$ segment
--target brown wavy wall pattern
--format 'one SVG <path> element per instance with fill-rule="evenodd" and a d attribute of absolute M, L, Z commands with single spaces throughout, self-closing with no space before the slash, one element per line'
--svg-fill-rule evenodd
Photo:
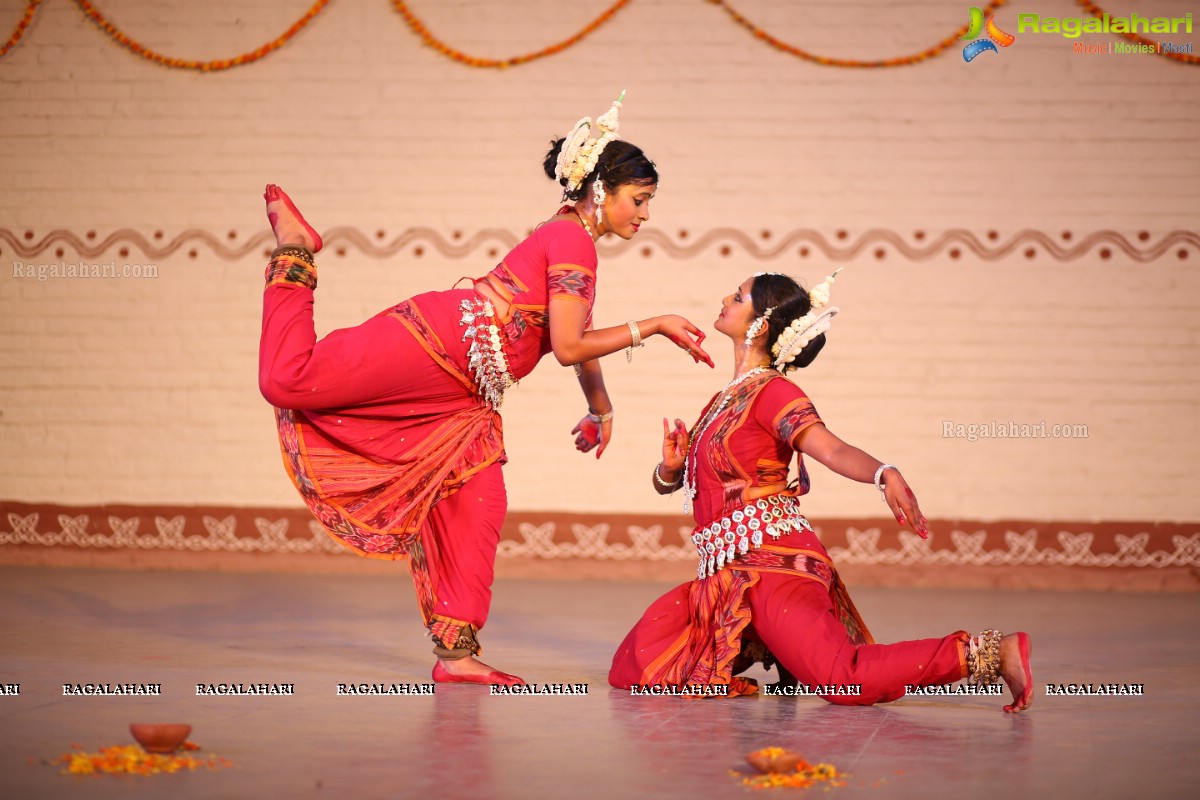
<path fill-rule="evenodd" d="M 971 256 L 990 262 L 1016 256 L 1064 263 L 1095 256 L 1105 261 L 1119 253 L 1140 263 L 1200 256 L 1200 231 L 1177 230 L 1153 234 L 1145 230 L 1130 234 L 1108 229 L 1088 232 L 1023 230 L 1008 234 L 952 229 L 935 233 L 918 230 L 904 232 L 875 228 L 859 232 L 801 229 L 779 232 L 719 228 L 699 233 L 653 229 L 639 234 L 636 242 L 602 242 L 598 249 L 605 257 L 635 251 L 646 257 L 661 255 L 675 259 L 732 255 L 766 261 L 789 257 L 815 257 L 835 263 L 870 257 L 879 260 L 895 258 L 914 262 Z M 0 228 L 0 257 L 7 255 L 23 258 L 98 258 L 107 254 L 162 259 L 181 253 L 191 258 L 214 256 L 231 261 L 268 253 L 273 243 L 269 233 L 262 230 L 247 237 L 239 233 L 189 229 L 169 237 L 160 229 L 148 234 L 127 227 L 102 235 L 93 229 L 82 233 L 59 228 L 44 232 Z M 430 252 L 454 260 L 482 252 L 493 258 L 516 245 L 521 235 L 507 229 L 484 229 L 470 233 L 458 230 L 447 233 L 428 228 L 409 228 L 394 234 L 384 230 L 367 231 L 353 227 L 336 227 L 324 232 L 326 252 L 340 257 L 353 251 L 369 259 L 385 259 L 401 254 L 420 258 Z"/>

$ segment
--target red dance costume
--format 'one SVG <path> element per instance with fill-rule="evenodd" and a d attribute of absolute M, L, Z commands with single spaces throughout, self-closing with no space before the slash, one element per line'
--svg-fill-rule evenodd
<path fill-rule="evenodd" d="M 594 300 L 597 260 L 592 238 L 576 223 L 561 219 L 539 227 L 474 287 L 484 282 L 511 305 L 507 318 L 495 317 L 495 337 L 483 317 L 466 310 L 483 308 L 485 300 L 474 288 L 427 293 L 409 299 L 352 328 L 334 331 L 317 342 L 313 319 L 315 270 L 301 260 L 281 254 L 267 268 L 260 353 L 260 389 L 275 408 L 285 468 L 310 509 L 336 540 L 363 556 L 387 559 L 408 557 L 422 612 L 439 648 L 478 651 L 473 635 L 487 620 L 499 533 L 507 508 L 501 465 L 505 462 L 501 418 L 479 383 L 478 364 L 468 351 L 474 338 L 500 352 L 513 379 L 525 377 L 550 350 L 549 317 L 552 302 L 569 301 L 586 305 L 589 317 Z"/>
<path fill-rule="evenodd" d="M 824 547 L 799 513 L 798 497 L 809 491 L 809 478 L 800 454 L 798 486 L 786 490 L 788 467 L 807 429 L 821 421 L 809 398 L 797 386 L 776 373 L 770 372 L 732 388 L 730 401 L 692 444 L 696 485 L 694 541 L 701 550 L 701 577 L 674 589 L 653 603 L 622 643 L 614 656 L 609 678 L 612 686 L 728 686 L 729 696 L 755 693 L 755 683 L 733 676 L 752 660 L 777 661 L 807 687 L 861 686 L 861 694 L 823 694 L 834 703 L 863 704 L 894 700 L 904 695 L 906 685 L 925 686 L 955 682 L 967 675 L 964 631 L 940 638 L 878 646 L 861 620 Z M 700 420 L 718 400 L 715 396 Z"/>

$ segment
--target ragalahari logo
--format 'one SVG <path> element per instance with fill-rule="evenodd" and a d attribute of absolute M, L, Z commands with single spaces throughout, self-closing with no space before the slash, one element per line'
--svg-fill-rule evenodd
<path fill-rule="evenodd" d="M 995 14 L 988 17 L 985 24 L 982 10 L 973 6 L 969 11 L 970 19 L 968 31 L 959 39 L 964 40 L 974 40 L 964 47 L 963 53 L 964 59 L 968 63 L 984 52 L 999 52 L 996 46 L 1007 47 L 1015 43 L 1015 37 L 1003 31 L 995 24 Z M 977 39 L 986 28 L 987 38 Z"/>

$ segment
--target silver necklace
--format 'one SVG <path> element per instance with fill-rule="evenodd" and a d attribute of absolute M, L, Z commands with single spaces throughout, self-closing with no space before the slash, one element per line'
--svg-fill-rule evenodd
<path fill-rule="evenodd" d="M 684 494 L 683 513 L 688 514 L 692 513 L 693 501 L 698 494 L 695 479 L 696 468 L 691 465 L 695 458 L 696 445 L 707 429 L 723 410 L 731 398 L 733 389 L 753 376 L 771 370 L 768 366 L 760 366 L 736 377 L 725 386 L 719 403 L 710 409 L 697 428 L 697 433 L 690 439 L 688 450 L 685 456 L 684 473 Z"/>

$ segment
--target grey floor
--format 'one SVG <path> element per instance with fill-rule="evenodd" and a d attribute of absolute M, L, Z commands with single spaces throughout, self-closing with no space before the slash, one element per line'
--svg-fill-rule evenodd
<path fill-rule="evenodd" d="M 784 746 L 849 772 L 848 785 L 822 794 L 846 798 L 1157 798 L 1197 796 L 1200 597 L 1195 595 L 852 589 L 861 612 L 881 642 L 990 627 L 1031 632 L 1035 645 L 1036 705 L 1024 715 L 1005 716 L 994 698 L 915 698 L 873 708 L 836 708 L 816 699 L 756 698 L 704 701 L 635 697 L 608 687 L 605 677 L 612 651 L 636 617 L 667 586 L 647 583 L 501 581 L 485 636 L 485 660 L 539 683 L 588 683 L 589 695 L 580 697 L 495 697 L 484 687 L 442 685 L 427 697 L 338 697 L 335 685 L 345 682 L 423 683 L 432 662 L 407 578 L 398 568 L 396 578 L 0 568 L 0 683 L 21 683 L 20 696 L 0 696 L 0 797 L 395 798 L 742 797 L 753 793 L 729 773 L 744 770 L 743 754 L 765 746 Z M 231 769 L 142 777 L 70 777 L 46 762 L 76 742 L 88 749 L 129 742 L 129 722 L 188 722 L 193 741 L 233 762 Z M 1057 698 L 1043 695 L 1045 682 L 1143 683 L 1145 697 Z M 161 698 L 75 698 L 62 696 L 62 683 L 162 683 Z M 295 697 L 195 697 L 196 682 L 295 683 Z"/>

